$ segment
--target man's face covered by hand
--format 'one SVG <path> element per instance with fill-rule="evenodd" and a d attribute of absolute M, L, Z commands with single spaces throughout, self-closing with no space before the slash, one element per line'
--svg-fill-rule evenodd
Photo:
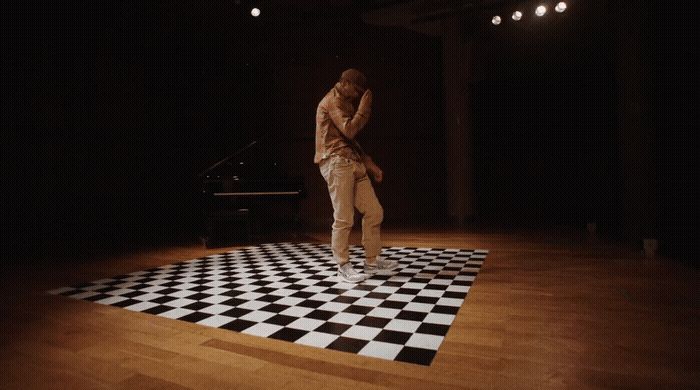
<path fill-rule="evenodd" d="M 352 98 L 355 99 L 361 96 L 364 92 L 366 88 L 364 86 L 366 83 L 366 77 L 359 71 L 355 69 L 348 69 L 342 73 L 341 78 L 342 84 L 344 85 L 344 89 L 343 93 Z"/>
<path fill-rule="evenodd" d="M 362 96 L 365 91 L 365 88 L 359 85 L 353 83 L 353 86 L 356 93 L 355 98 L 360 98 L 358 97 Z"/>
<path fill-rule="evenodd" d="M 353 99 L 357 99 L 363 94 L 365 90 L 360 86 L 350 81 L 346 80 L 342 80 L 341 84 L 343 87 L 343 94 Z"/>

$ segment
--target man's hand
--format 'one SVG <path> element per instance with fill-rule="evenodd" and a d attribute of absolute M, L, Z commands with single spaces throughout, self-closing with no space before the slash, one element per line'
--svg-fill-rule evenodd
<path fill-rule="evenodd" d="M 369 171 L 371 172 L 370 173 L 373 177 L 376 183 L 381 183 L 383 179 L 383 172 L 379 167 L 375 165 L 373 169 Z"/>
<path fill-rule="evenodd" d="M 383 172 L 373 161 L 368 155 L 364 159 L 364 163 L 368 173 L 371 175 L 376 183 L 381 183 L 383 179 Z"/>
<path fill-rule="evenodd" d="M 370 89 L 367 89 L 362 96 L 360 102 L 358 106 L 358 112 L 360 112 L 367 113 L 371 111 L 371 107 L 373 98 L 373 95 Z"/>

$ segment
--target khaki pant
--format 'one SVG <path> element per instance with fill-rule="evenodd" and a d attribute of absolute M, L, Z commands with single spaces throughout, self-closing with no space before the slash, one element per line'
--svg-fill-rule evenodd
<path fill-rule="evenodd" d="M 334 258 L 339 265 L 349 262 L 349 237 L 354 221 L 354 207 L 362 214 L 362 244 L 365 250 L 365 257 L 371 261 L 381 252 L 380 227 L 383 217 L 383 209 L 378 200 L 368 176 L 364 164 L 341 156 L 332 156 L 320 162 L 319 168 L 327 184 L 334 211 L 334 222 L 332 226 L 332 232 L 331 245 Z"/>

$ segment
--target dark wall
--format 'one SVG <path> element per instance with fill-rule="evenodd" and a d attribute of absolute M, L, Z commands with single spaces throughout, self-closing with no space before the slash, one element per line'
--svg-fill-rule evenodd
<path fill-rule="evenodd" d="M 202 48 L 201 11 L 165 2 L 141 4 L 136 7 L 120 3 L 92 2 L 47 5 L 28 2 L 3 7 L 2 88 L 3 119 L 2 162 L 3 192 L 2 220 L 3 252 L 50 258 L 66 253 L 78 257 L 88 254 L 127 248 L 172 237 L 192 223 L 194 188 L 191 182 L 201 163 L 201 140 L 191 131 L 202 127 Z"/>
<path fill-rule="evenodd" d="M 592 4 L 575 3 L 563 14 L 551 14 L 539 20 L 527 14 L 518 24 L 508 20 L 498 27 L 483 25 L 475 32 L 474 74 L 472 108 L 474 123 L 475 192 L 477 199 L 477 213 L 480 220 L 512 226 L 549 226 L 561 224 L 583 227 L 589 222 L 597 222 L 601 229 L 619 229 L 621 187 L 618 166 L 615 81 L 609 33 L 602 9 Z"/>
<path fill-rule="evenodd" d="M 644 238 L 659 238 L 662 254 L 697 263 L 700 245 L 698 193 L 695 188 L 698 175 L 697 111 L 698 87 L 695 32 L 689 14 L 660 2 L 623 2 L 573 2 L 564 14 L 518 24 L 507 21 L 497 28 L 486 23 L 473 31 L 476 44 L 472 107 L 474 122 L 477 209 L 480 219 L 492 223 L 525 226 L 563 224 L 582 226 L 588 221 L 595 221 L 606 236 L 631 242 L 640 249 Z"/>
<path fill-rule="evenodd" d="M 651 132 L 653 172 L 652 181 L 654 190 L 652 198 L 658 209 L 652 231 L 660 236 L 662 252 L 697 265 L 700 261 L 700 192 L 697 185 L 700 174 L 698 154 L 700 147 L 697 134 L 700 125 L 698 105 L 700 101 L 700 84 L 697 71 L 700 67 L 698 60 L 698 46 L 697 31 L 694 14 L 658 1 L 643 3 L 642 56 L 648 68 L 650 82 L 646 84 L 644 90 L 648 95 L 649 119 Z"/>

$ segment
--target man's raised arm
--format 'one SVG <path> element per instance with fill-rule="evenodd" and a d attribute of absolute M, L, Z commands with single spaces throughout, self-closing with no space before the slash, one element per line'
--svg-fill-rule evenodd
<path fill-rule="evenodd" d="M 366 124 L 368 120 L 371 112 L 372 94 L 370 90 L 366 90 L 361 99 L 356 113 L 352 117 L 342 106 L 342 102 L 338 101 L 333 102 L 329 110 L 329 115 L 338 129 L 349 139 L 354 139 L 359 132 Z"/>

